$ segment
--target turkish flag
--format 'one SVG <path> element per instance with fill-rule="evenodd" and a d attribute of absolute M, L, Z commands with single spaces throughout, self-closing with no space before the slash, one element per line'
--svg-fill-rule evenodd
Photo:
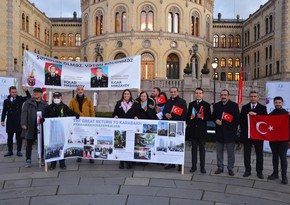
<path fill-rule="evenodd" d="M 223 112 L 222 116 L 222 120 L 224 120 L 228 122 L 232 122 L 233 120 L 233 115 L 230 114 L 226 112 Z"/>
<path fill-rule="evenodd" d="M 205 107 L 201 106 L 199 111 L 200 117 L 204 118 L 204 108 Z"/>
<path fill-rule="evenodd" d="M 289 139 L 289 116 L 288 114 L 285 114 L 281 115 L 248 115 L 248 137 L 251 139 L 259 140 L 278 141 L 288 141 Z"/>
<path fill-rule="evenodd" d="M 47 101 L 47 96 L 46 89 L 44 86 L 42 89 L 43 94 L 42 92 L 42 100 Z"/>
<path fill-rule="evenodd" d="M 158 104 L 162 104 L 166 103 L 166 99 L 164 95 L 162 95 L 156 98 L 157 105 Z"/>
<path fill-rule="evenodd" d="M 179 107 L 174 105 L 172 108 L 171 113 L 173 113 L 179 116 L 181 116 L 183 112 L 183 109 Z"/>

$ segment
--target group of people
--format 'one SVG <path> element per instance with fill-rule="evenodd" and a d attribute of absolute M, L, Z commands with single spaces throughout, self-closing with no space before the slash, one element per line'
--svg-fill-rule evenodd
<path fill-rule="evenodd" d="M 112 116 L 114 118 L 121 118 L 163 120 L 186 121 L 187 139 L 191 140 L 192 150 L 191 148 L 192 164 L 190 172 L 195 172 L 197 169 L 198 153 L 200 173 L 206 173 L 205 164 L 205 160 L 206 156 L 205 147 L 207 136 L 207 121 L 212 121 L 216 124 L 215 133 L 217 160 L 217 168 L 214 174 L 221 174 L 224 170 L 223 156 L 225 146 L 227 153 L 227 168 L 229 176 L 234 176 L 235 150 L 235 144 L 238 139 L 238 126 L 240 125 L 241 134 L 240 138 L 244 145 L 244 161 L 245 171 L 242 177 L 249 177 L 251 174 L 251 154 L 252 146 L 255 146 L 256 158 L 256 170 L 258 178 L 263 179 L 263 140 L 253 140 L 248 138 L 248 115 L 267 115 L 267 111 L 265 106 L 259 103 L 259 94 L 255 91 L 251 91 L 249 97 L 250 102 L 242 107 L 241 112 L 239 110 L 238 104 L 230 100 L 230 95 L 229 91 L 225 89 L 220 92 L 220 101 L 214 104 L 212 113 L 210 104 L 203 99 L 204 93 L 203 88 L 196 88 L 194 92 L 195 99 L 187 105 L 186 101 L 179 96 L 179 91 L 177 87 L 171 87 L 169 91 L 170 97 L 168 98 L 158 87 L 154 87 L 150 97 L 146 91 L 140 92 L 135 100 L 131 92 L 128 88 L 122 92 L 121 99 L 117 101 Z M 18 96 L 16 87 L 9 87 L 9 96 L 4 102 L 1 123 L 4 127 L 6 115 L 7 117 L 6 125 L 8 152 L 4 155 L 5 157 L 13 155 L 13 136 L 16 132 L 17 146 L 17 156 L 21 157 L 22 138 L 27 139 L 26 156 L 26 167 L 31 167 L 31 152 L 33 143 L 37 137 L 37 111 L 43 112 L 43 122 L 45 118 L 56 117 L 76 116 L 77 119 L 81 116 L 92 117 L 96 116 L 92 101 L 84 95 L 84 87 L 79 85 L 76 89 L 77 96 L 71 100 L 68 107 L 62 101 L 62 94 L 58 92 L 53 93 L 53 102 L 49 105 L 41 99 L 42 88 L 34 88 L 32 98 L 26 87 L 23 88 L 26 93 L 26 97 Z M 268 178 L 269 180 L 278 179 L 279 161 L 279 157 L 281 162 L 282 184 L 288 184 L 287 173 L 287 157 L 288 141 L 278 141 L 276 142 L 270 142 L 273 157 L 272 161 L 273 165 L 273 172 Z M 274 97 L 274 104 L 275 108 L 269 115 L 276 115 L 288 113 L 283 107 L 283 97 Z M 127 161 L 120 161 L 119 168 L 124 170 L 125 164 L 128 169 L 132 168 L 132 163 Z M 66 169 L 65 160 L 60 160 L 60 168 Z M 164 169 L 176 168 L 174 164 L 167 164 Z M 56 162 L 52 162 L 49 168 L 56 169 Z M 93 158 L 89 162 L 94 163 Z M 181 170 L 181 166 L 178 166 L 178 170 Z M 80 162 L 81 158 L 76 159 Z"/>

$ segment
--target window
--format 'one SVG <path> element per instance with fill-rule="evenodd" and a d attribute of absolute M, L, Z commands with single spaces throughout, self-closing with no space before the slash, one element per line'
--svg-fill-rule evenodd
<path fill-rule="evenodd" d="M 278 61 L 276 61 L 276 73 L 280 73 L 280 62 Z"/>
<path fill-rule="evenodd" d="M 226 48 L 226 36 L 225 35 L 221 35 L 221 46 L 222 48 Z"/>
<path fill-rule="evenodd" d="M 179 33 L 180 12 L 178 8 L 176 7 L 171 7 L 168 14 L 168 32 L 175 33 Z"/>
<path fill-rule="evenodd" d="M 155 71 L 154 66 L 154 56 L 150 53 L 146 52 L 141 55 L 141 79 L 154 79 L 155 76 L 154 71 Z"/>
<path fill-rule="evenodd" d="M 233 81 L 233 73 L 229 72 L 227 75 L 227 80 L 229 81 Z"/>
<path fill-rule="evenodd" d="M 267 17 L 265 21 L 265 26 L 266 30 L 265 31 L 267 35 L 269 31 L 269 24 L 268 26 L 269 22 L 268 24 L 269 21 Z"/>
<path fill-rule="evenodd" d="M 121 53 L 116 54 L 114 58 L 114 60 L 125 58 L 126 58 L 126 55 L 124 53 L 120 52 Z"/>
<path fill-rule="evenodd" d="M 37 38 L 40 39 L 40 24 L 38 24 L 37 31 Z"/>
<path fill-rule="evenodd" d="M 74 36 L 71 32 L 69 35 L 68 33 L 68 46 L 74 46 Z"/>
<path fill-rule="evenodd" d="M 197 13 L 196 11 L 192 13 L 191 20 L 191 35 L 195 36 L 199 36 L 199 31 L 200 17 L 198 13 L 198 11 Z"/>
<path fill-rule="evenodd" d="M 221 81 L 226 81 L 226 72 L 221 72 Z"/>
<path fill-rule="evenodd" d="M 124 32 L 126 31 L 127 17 L 126 11 L 125 7 L 121 6 L 120 6 L 116 9 L 115 18 L 115 32 Z"/>
<path fill-rule="evenodd" d="M 267 61 L 268 57 L 268 47 L 266 47 L 265 50 L 265 58 Z"/>
<path fill-rule="evenodd" d="M 206 37 L 207 41 L 210 41 L 210 22 L 211 22 L 209 17 L 207 15 L 206 26 Z"/>
<path fill-rule="evenodd" d="M 60 59 L 62 60 L 66 60 L 66 57 L 63 56 L 62 55 Z"/>
<path fill-rule="evenodd" d="M 34 36 L 37 37 L 37 22 L 35 22 L 34 27 Z"/>
<path fill-rule="evenodd" d="M 260 24 L 258 24 L 257 27 L 257 37 L 259 40 L 260 36 Z"/>
<path fill-rule="evenodd" d="M 73 61 L 73 57 L 71 56 L 69 56 L 68 59 L 68 61 Z"/>
<path fill-rule="evenodd" d="M 26 14 L 22 13 L 22 30 L 25 30 L 25 15 Z"/>
<path fill-rule="evenodd" d="M 60 40 L 61 46 L 66 46 L 66 34 L 64 33 L 62 33 L 60 37 Z"/>
<path fill-rule="evenodd" d="M 236 58 L 235 61 L 235 67 L 240 67 L 241 66 L 240 62 L 240 58 Z"/>
<path fill-rule="evenodd" d="M 54 47 L 55 46 L 59 46 L 59 34 L 55 33 L 53 36 Z"/>
<path fill-rule="evenodd" d="M 272 64 L 269 64 L 269 74 L 271 77 L 272 73 Z"/>
<path fill-rule="evenodd" d="M 234 41 L 233 43 L 234 39 L 234 36 L 233 35 L 229 35 L 228 38 L 228 48 L 233 48 L 234 44 L 233 46 Z"/>
<path fill-rule="evenodd" d="M 235 73 L 234 80 L 237 81 L 238 81 L 240 77 L 239 73 Z"/>
<path fill-rule="evenodd" d="M 213 37 L 213 47 L 217 47 L 215 48 L 219 47 L 219 37 L 216 33 Z"/>
<path fill-rule="evenodd" d="M 266 65 L 265 68 L 265 76 L 268 76 L 268 65 Z"/>
<path fill-rule="evenodd" d="M 272 32 L 273 30 L 273 17 L 271 14 L 269 18 L 269 22 L 270 26 L 269 24 L 270 28 L 269 31 Z"/>
<path fill-rule="evenodd" d="M 140 18 L 141 22 L 141 31 L 153 31 L 154 27 L 154 18 L 153 7 L 149 5 L 144 5 L 141 10 L 141 20 Z"/>
<path fill-rule="evenodd" d="M 86 13 L 84 20 L 84 39 L 87 39 L 88 37 L 88 16 Z"/>
<path fill-rule="evenodd" d="M 228 67 L 231 68 L 233 67 L 233 60 L 234 59 L 230 58 L 228 60 Z"/>
<path fill-rule="evenodd" d="M 81 35 L 80 34 L 76 34 L 75 37 L 75 44 L 76 46 L 80 46 L 81 44 Z"/>
<path fill-rule="evenodd" d="M 98 10 L 96 13 L 96 36 L 104 34 L 103 33 L 103 23 L 104 25 L 103 19 L 103 15 L 102 11 Z"/>
<path fill-rule="evenodd" d="M 177 55 L 175 54 L 170 54 L 170 56 L 169 54 L 167 58 L 166 69 L 166 75 L 167 79 L 179 79 L 179 71 L 180 73 L 179 66 L 179 59 Z"/>
<path fill-rule="evenodd" d="M 26 16 L 26 32 L 29 32 L 29 18 L 30 17 Z"/>
<path fill-rule="evenodd" d="M 272 45 L 270 45 L 269 48 L 269 59 L 272 59 Z"/>
<path fill-rule="evenodd" d="M 225 58 L 221 58 L 220 63 L 220 67 L 222 68 L 226 67 L 226 59 Z"/>
<path fill-rule="evenodd" d="M 257 28 L 258 27 L 254 26 L 254 40 L 257 40 Z"/>

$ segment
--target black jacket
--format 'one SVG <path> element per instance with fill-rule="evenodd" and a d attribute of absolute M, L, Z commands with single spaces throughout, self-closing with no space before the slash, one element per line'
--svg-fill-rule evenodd
<path fill-rule="evenodd" d="M 211 119 L 211 115 L 210 104 L 203 100 L 197 105 L 197 101 L 196 100 L 194 101 L 189 103 L 186 120 L 189 137 L 194 139 L 201 138 L 206 138 L 207 136 L 207 123 L 205 123 Z M 198 111 L 198 114 L 202 106 L 203 107 L 204 113 L 204 117 L 203 119 L 199 118 L 195 118 L 191 119 L 191 117 L 193 106 L 197 113 Z"/>
<path fill-rule="evenodd" d="M 165 107 L 163 111 L 163 118 L 164 120 L 168 120 L 165 116 L 166 113 L 168 113 L 172 115 L 172 118 L 169 120 L 182 121 L 186 121 L 187 111 L 187 106 L 186 101 L 178 96 L 177 97 L 173 99 L 170 97 L 167 101 L 165 105 Z M 182 109 L 183 109 L 181 116 L 178 115 L 174 113 L 172 113 L 172 110 L 173 106 L 177 106 Z"/>
<path fill-rule="evenodd" d="M 251 103 L 249 103 L 243 106 L 242 107 L 240 117 L 240 121 L 241 137 L 241 141 L 243 142 L 247 140 L 248 140 L 248 116 L 247 116 L 250 111 L 252 111 L 251 108 Z M 263 105 L 259 103 L 258 102 L 253 112 L 257 113 L 257 115 L 267 115 L 267 111 L 266 106 Z"/>
<path fill-rule="evenodd" d="M 126 114 L 121 106 L 121 104 L 122 100 L 120 100 L 118 101 L 117 102 L 115 106 L 114 111 L 112 115 L 113 117 L 118 116 L 118 118 L 123 118 L 134 119 L 134 117 L 136 117 L 140 118 L 139 112 L 140 108 L 140 104 L 134 101 L 133 105 L 132 106 L 127 112 Z"/>
<path fill-rule="evenodd" d="M 91 87 L 108 87 L 108 77 L 102 76 L 101 79 L 97 79 L 99 78 L 96 76 L 95 76 L 91 78 Z"/>
<path fill-rule="evenodd" d="M 139 118 L 142 119 L 150 119 L 155 120 L 153 119 L 158 119 L 156 115 L 155 103 L 153 99 L 152 98 L 148 98 L 147 103 L 147 110 L 145 111 L 141 106 L 141 100 L 142 99 L 138 98 L 136 100 L 137 104 L 138 102 L 140 107 L 139 114 Z M 153 108 L 149 107 L 151 106 L 155 106 Z"/>
<path fill-rule="evenodd" d="M 69 108 L 67 105 L 61 102 L 59 105 L 53 103 L 45 107 L 45 109 L 43 117 L 46 118 L 64 117 L 71 116 L 78 116 L 79 118 L 79 114 L 76 113 L 70 109 Z"/>
<path fill-rule="evenodd" d="M 222 126 L 216 125 L 216 131 L 215 136 L 217 141 L 221 143 L 228 143 L 235 142 L 237 138 L 237 129 L 239 122 L 239 117 L 240 119 L 238 104 L 230 100 L 224 105 L 221 100 L 214 105 L 213 118 L 213 119 L 215 123 L 217 119 L 222 121 Z M 225 120 L 222 120 L 222 116 L 223 112 L 225 112 L 233 116 L 233 118 L 232 122 L 229 122 Z"/>
<path fill-rule="evenodd" d="M 21 111 L 23 103 L 29 98 L 31 98 L 29 91 L 26 91 L 26 97 L 18 96 L 18 94 L 12 103 L 10 99 L 11 98 L 10 94 L 4 101 L 1 119 L 1 122 L 5 121 L 6 116 L 7 116 L 6 127 L 6 132 L 9 133 L 13 133 L 20 132 L 21 130 L 20 122 L 21 118 Z"/>
<path fill-rule="evenodd" d="M 61 86 L 61 77 L 57 74 L 56 73 L 53 77 L 51 74 L 52 73 L 47 73 L 45 76 L 45 85 L 60 86 Z"/>

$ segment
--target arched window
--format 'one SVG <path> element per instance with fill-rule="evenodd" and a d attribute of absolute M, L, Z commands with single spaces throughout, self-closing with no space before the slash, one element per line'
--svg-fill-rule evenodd
<path fill-rule="evenodd" d="M 87 62 L 88 61 L 86 55 L 83 60 L 85 62 Z"/>
<path fill-rule="evenodd" d="M 241 66 L 240 59 L 241 58 L 236 58 L 235 61 L 235 67 L 240 67 Z"/>
<path fill-rule="evenodd" d="M 272 59 L 272 45 L 270 45 L 269 48 L 269 59 Z"/>
<path fill-rule="evenodd" d="M 265 31 L 267 35 L 269 31 L 269 24 L 268 26 L 269 22 L 268 24 L 269 20 L 270 19 L 266 18 L 265 23 L 265 28 L 266 30 Z"/>
<path fill-rule="evenodd" d="M 179 33 L 180 16 L 180 12 L 178 8 L 176 7 L 171 7 L 168 14 L 168 32 L 175 33 Z"/>
<path fill-rule="evenodd" d="M 89 19 L 88 15 L 85 15 L 84 22 L 84 39 L 87 39 L 88 37 L 88 17 Z"/>
<path fill-rule="evenodd" d="M 141 31 L 153 31 L 154 27 L 154 18 L 153 7 L 150 5 L 144 5 L 141 10 L 141 24 L 140 22 L 141 27 Z"/>
<path fill-rule="evenodd" d="M 66 46 L 66 34 L 64 33 L 62 33 L 60 37 L 60 40 L 61 46 Z"/>
<path fill-rule="evenodd" d="M 68 33 L 68 46 L 74 46 L 74 36 L 71 32 L 69 35 Z"/>
<path fill-rule="evenodd" d="M 102 11 L 98 10 L 96 13 L 96 36 L 104 34 L 103 33 L 103 23 L 104 25 L 103 19 L 103 15 Z"/>
<path fill-rule="evenodd" d="M 61 59 L 62 60 L 66 60 L 66 57 L 65 56 L 61 56 L 60 60 Z"/>
<path fill-rule="evenodd" d="M 80 46 L 81 44 L 81 35 L 80 34 L 76 34 L 75 37 L 75 44 L 76 46 Z"/>
<path fill-rule="evenodd" d="M 221 43 L 220 44 L 222 48 L 226 48 L 226 37 L 223 33 L 223 35 L 221 35 Z"/>
<path fill-rule="evenodd" d="M 40 39 L 40 24 L 38 22 L 37 31 L 37 38 Z"/>
<path fill-rule="evenodd" d="M 206 24 L 206 37 L 207 41 L 210 41 L 210 22 L 211 22 L 209 17 L 207 17 Z"/>
<path fill-rule="evenodd" d="M 30 17 L 26 16 L 26 32 L 29 32 L 29 18 Z"/>
<path fill-rule="evenodd" d="M 231 68 L 233 67 L 233 58 L 229 58 L 228 61 L 228 67 Z"/>
<path fill-rule="evenodd" d="M 125 7 L 121 6 L 120 6 L 116 9 L 115 16 L 115 32 L 124 32 L 126 31 L 127 17 L 126 11 Z"/>
<path fill-rule="evenodd" d="M 126 58 L 126 55 L 122 52 L 118 53 L 117 53 L 114 58 L 114 60 L 125 58 Z"/>
<path fill-rule="evenodd" d="M 179 60 L 178 56 L 175 54 L 170 54 L 170 56 L 169 54 L 167 58 L 166 69 L 166 75 L 167 79 L 179 79 L 179 75 L 180 71 Z"/>
<path fill-rule="evenodd" d="M 154 56 L 150 53 L 146 52 L 141 55 L 141 79 L 154 79 L 155 75 L 154 74 Z"/>
<path fill-rule="evenodd" d="M 235 46 L 236 48 L 240 48 L 241 46 L 241 39 L 240 35 L 236 35 L 235 38 Z"/>
<path fill-rule="evenodd" d="M 213 47 L 214 47 L 218 48 L 219 46 L 219 37 L 216 33 L 213 37 Z"/>
<path fill-rule="evenodd" d="M 220 67 L 222 68 L 226 67 L 226 59 L 225 58 L 221 58 L 220 63 Z"/>
<path fill-rule="evenodd" d="M 233 46 L 234 41 L 233 43 L 234 39 L 233 35 L 229 35 L 228 38 L 228 48 L 233 48 L 234 44 Z"/>
<path fill-rule="evenodd" d="M 35 22 L 34 27 L 34 36 L 37 37 L 37 22 Z"/>
<path fill-rule="evenodd" d="M 22 30 L 25 30 L 25 15 L 26 14 L 22 13 Z"/>
<path fill-rule="evenodd" d="M 273 30 L 273 17 L 274 16 L 270 15 L 269 20 L 269 32 L 272 32 Z"/>
<path fill-rule="evenodd" d="M 59 46 L 59 34 L 57 33 L 56 32 L 53 36 L 54 47 L 55 46 Z"/>
<path fill-rule="evenodd" d="M 199 30 L 200 18 L 199 13 L 195 11 L 195 12 L 192 13 L 191 20 L 191 35 L 195 36 L 199 36 Z"/>

